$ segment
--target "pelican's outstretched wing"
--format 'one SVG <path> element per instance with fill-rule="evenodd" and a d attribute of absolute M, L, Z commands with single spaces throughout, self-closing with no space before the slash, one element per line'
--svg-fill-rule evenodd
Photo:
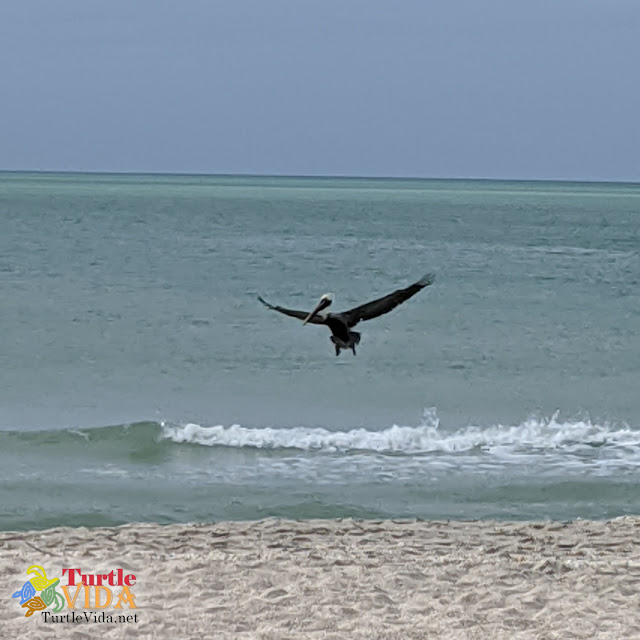
<path fill-rule="evenodd" d="M 310 312 L 289 309 L 274 305 L 272 305 L 265 301 L 262 297 L 258 296 L 258 300 L 268 308 L 272 310 L 276 311 L 288 316 L 302 320 L 305 320 Z M 307 321 L 312 324 L 324 324 L 323 318 L 319 316 L 314 317 Z"/>
<path fill-rule="evenodd" d="M 355 326 L 358 322 L 372 319 L 387 313 L 414 295 L 425 287 L 433 283 L 435 279 L 435 274 L 427 274 L 417 282 L 403 289 L 399 289 L 383 297 L 341 313 L 338 315 L 342 316 L 349 327 Z"/>

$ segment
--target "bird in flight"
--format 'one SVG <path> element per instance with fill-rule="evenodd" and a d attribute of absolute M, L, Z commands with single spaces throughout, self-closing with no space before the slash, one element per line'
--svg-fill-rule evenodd
<path fill-rule="evenodd" d="M 290 309 L 268 303 L 262 297 L 258 296 L 258 300 L 270 309 L 291 317 L 303 320 L 303 325 L 308 323 L 328 326 L 332 334 L 330 338 L 335 347 L 336 356 L 340 355 L 341 350 L 351 349 L 354 356 L 361 337 L 360 333 L 350 330 L 361 321 L 370 320 L 387 313 L 410 298 L 422 289 L 432 284 L 435 278 L 434 274 L 427 274 L 419 280 L 405 288 L 397 290 L 383 297 L 339 313 L 321 313 L 333 303 L 333 295 L 328 293 L 323 295 L 314 309 L 310 312 Z"/>

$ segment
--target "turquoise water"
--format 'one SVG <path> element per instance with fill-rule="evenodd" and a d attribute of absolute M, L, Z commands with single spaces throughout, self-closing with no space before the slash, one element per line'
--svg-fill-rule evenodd
<path fill-rule="evenodd" d="M 2 298 L 0 362 L 0 476 L 3 492 L 0 529 L 33 528 L 64 524 L 114 524 L 136 520 L 165 522 L 270 516 L 327 517 L 575 518 L 640 513 L 640 336 L 640 185 L 516 182 L 0 173 L 0 285 Z M 358 326 L 363 336 L 356 358 L 346 352 L 336 359 L 327 328 L 307 325 L 264 309 L 256 299 L 309 310 L 323 292 L 335 293 L 334 309 L 343 310 L 415 281 L 426 272 L 436 272 L 436 282 L 390 314 Z"/>

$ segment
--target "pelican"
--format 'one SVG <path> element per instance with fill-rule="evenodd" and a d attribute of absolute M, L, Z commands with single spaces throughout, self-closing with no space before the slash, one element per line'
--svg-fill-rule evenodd
<path fill-rule="evenodd" d="M 387 313 L 410 298 L 425 287 L 431 285 L 436 277 L 432 274 L 427 274 L 415 283 L 405 288 L 397 290 L 383 297 L 340 313 L 320 313 L 333 303 L 333 294 L 328 293 L 323 295 L 313 310 L 309 312 L 290 309 L 268 303 L 262 297 L 258 296 L 258 300 L 268 308 L 288 316 L 302 320 L 304 326 L 308 323 L 328 326 L 332 333 L 330 338 L 335 347 L 335 353 L 338 357 L 342 350 L 351 349 L 354 356 L 361 337 L 360 333 L 350 330 L 361 321 L 369 320 Z"/>

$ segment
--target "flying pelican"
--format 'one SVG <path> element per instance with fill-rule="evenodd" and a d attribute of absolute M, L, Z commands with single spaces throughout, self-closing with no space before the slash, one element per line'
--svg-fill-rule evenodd
<path fill-rule="evenodd" d="M 387 313 L 414 295 L 419 291 L 434 282 L 435 275 L 427 274 L 415 283 L 403 289 L 399 289 L 383 297 L 343 312 L 337 313 L 320 313 L 333 303 L 333 294 L 328 293 L 323 295 L 314 309 L 310 312 L 289 309 L 267 303 L 262 297 L 258 296 L 258 300 L 268 308 L 286 315 L 303 320 L 303 325 L 308 323 L 328 326 L 332 333 L 330 338 L 335 347 L 336 357 L 344 349 L 351 349 L 355 357 L 356 353 L 356 346 L 360 341 L 361 337 L 360 333 L 349 330 L 360 322 L 372 319 Z"/>

